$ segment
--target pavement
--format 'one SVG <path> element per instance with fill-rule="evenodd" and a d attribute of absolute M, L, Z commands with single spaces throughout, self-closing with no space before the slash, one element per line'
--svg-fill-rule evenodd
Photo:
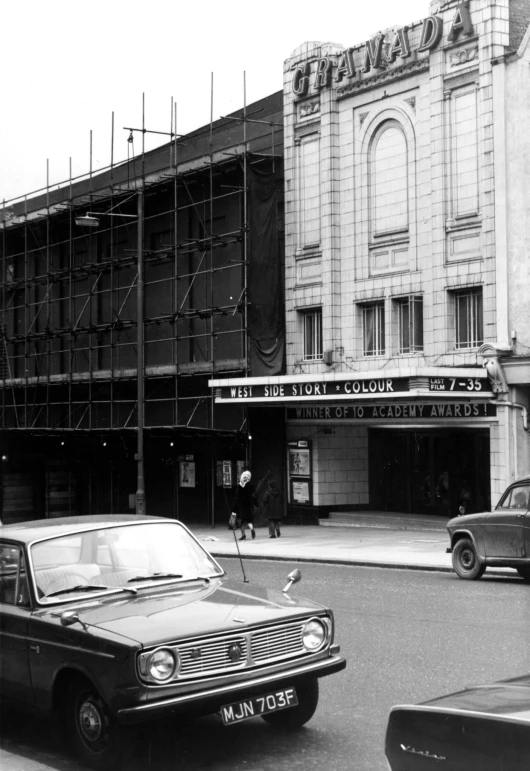
<path fill-rule="evenodd" d="M 451 555 L 446 552 L 449 542 L 445 519 L 438 517 L 429 517 L 381 512 L 364 512 L 336 522 L 323 520 L 316 526 L 281 524 L 281 538 L 270 539 L 267 527 L 256 527 L 256 539 L 251 538 L 248 530 L 246 540 L 238 541 L 240 530 L 235 534 L 226 527 L 189 524 L 190 529 L 215 557 L 238 557 L 238 549 L 244 559 L 270 559 L 297 562 L 316 562 L 451 572 L 452 568 Z"/>

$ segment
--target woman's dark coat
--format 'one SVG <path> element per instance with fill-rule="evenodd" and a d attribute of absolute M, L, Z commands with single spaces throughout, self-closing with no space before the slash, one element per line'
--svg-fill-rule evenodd
<path fill-rule="evenodd" d="M 262 500 L 263 512 L 267 519 L 275 521 L 280 521 L 283 517 L 283 497 L 280 491 L 277 487 L 269 487 Z"/>
<path fill-rule="evenodd" d="M 244 487 L 238 485 L 232 506 L 232 510 L 237 516 L 242 523 L 254 523 L 254 509 L 256 506 L 256 500 L 254 487 L 249 481 Z"/>

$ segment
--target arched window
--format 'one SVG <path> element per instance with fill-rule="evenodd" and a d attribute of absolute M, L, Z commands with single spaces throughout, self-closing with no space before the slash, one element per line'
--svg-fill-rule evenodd
<path fill-rule="evenodd" d="M 407 144 L 405 136 L 398 122 L 392 120 L 383 124 L 376 133 L 373 140 L 370 159 L 370 181 L 372 236 L 379 236 L 396 232 L 408 230 L 408 169 Z"/>

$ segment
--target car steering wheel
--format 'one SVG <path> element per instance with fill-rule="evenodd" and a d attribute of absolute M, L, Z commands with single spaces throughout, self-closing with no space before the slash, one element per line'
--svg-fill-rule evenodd
<path fill-rule="evenodd" d="M 64 589 L 72 588 L 79 584 L 87 586 L 88 582 L 85 576 L 81 574 L 72 572 L 59 577 L 51 581 L 51 582 L 46 589 L 45 595 Z"/>

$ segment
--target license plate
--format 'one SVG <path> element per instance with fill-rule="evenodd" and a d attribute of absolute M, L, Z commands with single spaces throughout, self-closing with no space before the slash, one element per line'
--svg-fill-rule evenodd
<path fill-rule="evenodd" d="M 250 718 L 277 711 L 298 705 L 298 700 L 294 686 L 286 689 L 280 690 L 227 705 L 221 708 L 221 713 L 224 725 L 237 723 Z"/>

